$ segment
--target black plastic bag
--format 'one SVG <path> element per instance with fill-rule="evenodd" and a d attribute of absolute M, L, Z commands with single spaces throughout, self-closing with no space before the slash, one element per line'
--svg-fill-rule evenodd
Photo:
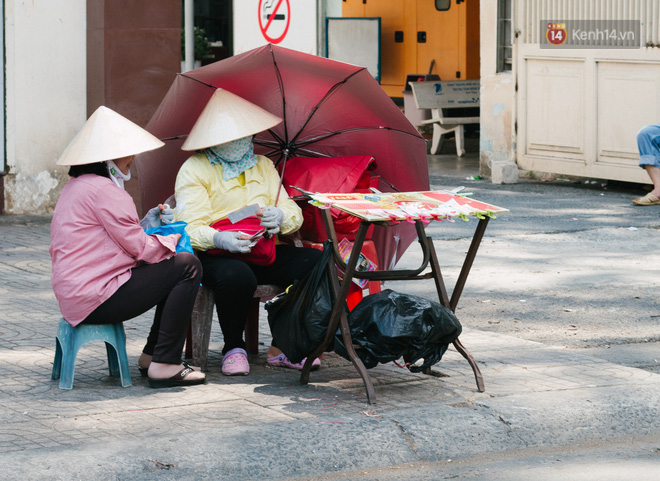
<path fill-rule="evenodd" d="M 373 368 L 379 363 L 395 361 L 402 357 L 410 371 L 418 372 L 439 362 L 450 343 L 459 337 L 462 330 L 461 324 L 452 311 L 439 304 L 420 297 L 395 292 L 391 290 L 385 290 L 366 297 L 347 315 L 353 343 L 356 347 L 356 352 L 367 368 Z M 347 353 L 340 334 L 335 335 L 335 352 L 348 359 Z"/>
<path fill-rule="evenodd" d="M 265 306 L 274 343 L 292 362 L 296 363 L 301 361 L 320 345 L 326 335 L 335 299 L 330 282 L 328 262 L 332 254 L 332 243 L 325 241 L 324 246 L 324 251 L 317 265 L 304 277 L 295 283 L 284 293 L 267 302 Z"/>

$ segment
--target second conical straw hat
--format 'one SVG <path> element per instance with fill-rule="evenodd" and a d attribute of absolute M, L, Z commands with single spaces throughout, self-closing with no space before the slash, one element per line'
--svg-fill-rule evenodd
<path fill-rule="evenodd" d="M 200 150 L 250 136 L 271 128 L 280 123 L 282 119 L 254 104 L 224 89 L 217 89 L 211 97 L 181 148 L 186 151 Z"/>
<path fill-rule="evenodd" d="M 114 111 L 104 106 L 100 106 L 90 117 L 79 132 L 71 141 L 58 160 L 56 164 L 65 166 L 89 164 L 108 160 L 118 159 L 157 149 L 165 144 L 141 127 Z"/>

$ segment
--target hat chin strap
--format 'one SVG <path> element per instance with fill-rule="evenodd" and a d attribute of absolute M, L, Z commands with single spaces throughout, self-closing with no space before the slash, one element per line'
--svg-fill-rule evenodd
<path fill-rule="evenodd" d="M 124 174 L 116 165 L 113 160 L 107 160 L 106 165 L 111 179 L 116 185 L 122 189 L 124 189 L 124 182 L 130 180 L 131 176 L 131 172 Z"/>

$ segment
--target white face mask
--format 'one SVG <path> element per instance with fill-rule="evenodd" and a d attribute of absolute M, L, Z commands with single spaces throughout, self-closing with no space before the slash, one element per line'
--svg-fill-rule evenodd
<path fill-rule="evenodd" d="M 130 180 L 131 176 L 131 172 L 124 174 L 116 165 L 112 160 L 107 160 L 106 164 L 110 177 L 116 185 L 122 189 L 124 189 L 124 182 Z"/>

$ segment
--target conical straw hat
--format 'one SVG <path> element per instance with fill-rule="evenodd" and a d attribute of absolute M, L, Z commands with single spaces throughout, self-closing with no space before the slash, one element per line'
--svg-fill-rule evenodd
<path fill-rule="evenodd" d="M 117 159 L 153 150 L 161 147 L 165 144 L 141 127 L 105 106 L 100 106 L 89 118 L 80 131 L 69 144 L 56 163 L 65 166 L 90 164 L 107 160 Z"/>
<path fill-rule="evenodd" d="M 280 123 L 282 119 L 254 104 L 224 89 L 217 89 L 211 97 L 181 148 L 186 151 L 200 150 L 250 136 L 271 128 Z"/>

